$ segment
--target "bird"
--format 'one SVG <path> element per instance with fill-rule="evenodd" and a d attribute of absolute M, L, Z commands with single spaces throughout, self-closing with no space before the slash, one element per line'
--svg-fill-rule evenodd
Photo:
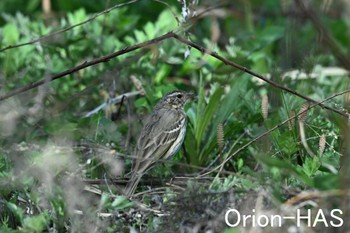
<path fill-rule="evenodd" d="M 180 90 L 176 90 L 166 94 L 155 106 L 152 112 L 146 120 L 142 130 L 141 131 L 137 143 L 135 151 L 136 159 L 133 164 L 132 169 L 132 174 L 124 190 L 126 196 L 130 197 L 133 195 L 142 176 L 156 164 L 159 160 L 163 161 L 168 159 L 175 155 L 180 148 L 185 138 L 187 122 L 187 117 L 184 108 L 185 104 L 190 100 L 196 98 L 193 92 L 185 92 Z"/>

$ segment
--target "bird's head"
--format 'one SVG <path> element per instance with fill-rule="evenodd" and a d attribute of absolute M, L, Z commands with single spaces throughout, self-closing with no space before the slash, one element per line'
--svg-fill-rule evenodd
<path fill-rule="evenodd" d="M 166 104 L 169 106 L 173 108 L 183 108 L 186 103 L 190 100 L 195 98 L 195 97 L 194 93 L 190 92 L 186 92 L 178 90 L 176 90 L 165 95 L 161 101 L 159 101 L 164 103 L 162 104 Z"/>

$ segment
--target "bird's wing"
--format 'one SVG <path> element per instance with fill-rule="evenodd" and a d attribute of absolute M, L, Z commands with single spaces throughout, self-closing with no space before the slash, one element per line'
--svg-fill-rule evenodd
<path fill-rule="evenodd" d="M 138 142 L 137 155 L 137 159 L 135 169 L 137 172 L 142 173 L 146 172 L 157 161 L 167 154 L 168 151 L 176 140 L 180 134 L 181 130 L 186 122 L 186 117 L 184 114 L 178 115 L 179 113 L 174 111 L 168 112 L 165 114 L 161 111 L 153 114 L 145 125 L 144 129 L 143 129 Z"/>

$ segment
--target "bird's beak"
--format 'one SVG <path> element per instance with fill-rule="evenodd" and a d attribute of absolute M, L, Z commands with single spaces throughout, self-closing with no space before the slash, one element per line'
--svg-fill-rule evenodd
<path fill-rule="evenodd" d="M 187 94 L 187 98 L 190 99 L 196 100 L 199 98 L 192 92 L 191 92 Z"/>

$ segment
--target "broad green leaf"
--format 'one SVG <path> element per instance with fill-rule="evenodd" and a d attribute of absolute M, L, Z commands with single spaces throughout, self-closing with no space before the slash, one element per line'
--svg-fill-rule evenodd
<path fill-rule="evenodd" d="M 220 100 L 222 96 L 223 92 L 223 88 L 219 87 L 215 91 L 210 97 L 208 105 L 204 108 L 204 113 L 200 114 L 200 116 L 197 127 L 196 136 L 197 142 L 201 141 L 206 130 L 207 130 L 208 126 L 217 110 L 220 105 Z"/>
<path fill-rule="evenodd" d="M 271 43 L 278 39 L 280 39 L 283 35 L 286 29 L 284 27 L 280 26 L 271 26 L 267 27 L 258 34 L 258 35 L 262 41 L 265 41 L 265 43 Z"/>
<path fill-rule="evenodd" d="M 7 202 L 5 203 L 8 209 L 10 209 L 13 214 L 20 219 L 22 219 L 24 214 L 24 210 L 16 205 L 16 204 L 9 202 Z"/>
<path fill-rule="evenodd" d="M 201 138 L 198 137 L 199 131 L 199 127 L 200 123 L 202 120 L 203 115 L 204 111 L 204 91 L 203 76 L 201 72 L 200 75 L 199 87 L 198 96 L 197 112 L 196 117 L 197 115 L 196 124 L 195 131 L 196 129 L 195 138 L 197 142 L 198 145 L 200 142 Z"/>
<path fill-rule="evenodd" d="M 70 23 L 70 24 L 74 25 L 75 24 L 80 23 L 85 20 L 87 19 L 87 15 L 86 14 L 85 9 L 81 8 L 82 9 L 77 10 L 73 13 L 68 13 L 68 19 Z"/>
<path fill-rule="evenodd" d="M 243 102 L 241 96 L 245 94 L 247 92 L 249 79 L 245 77 L 241 77 L 239 78 L 233 79 L 230 85 L 230 89 L 228 93 L 226 94 L 222 100 L 214 121 L 215 124 L 218 124 L 220 122 L 224 122 L 227 118 L 233 112 L 239 110 Z"/>
<path fill-rule="evenodd" d="M 158 84 L 164 80 L 165 80 L 165 79 L 171 71 L 172 67 L 166 64 L 163 64 L 160 68 L 156 74 L 154 78 L 156 84 Z"/>
<path fill-rule="evenodd" d="M 3 40 L 5 44 L 10 45 L 17 43 L 19 39 L 19 32 L 16 26 L 17 25 L 11 24 L 6 24 L 3 29 Z"/>
<path fill-rule="evenodd" d="M 135 37 L 138 43 L 143 42 L 147 40 L 147 38 L 144 32 L 139 30 L 136 30 L 134 31 Z"/>
<path fill-rule="evenodd" d="M 190 164 L 198 164 L 198 159 L 199 159 L 198 155 L 197 146 L 194 134 L 194 129 L 193 131 L 192 125 L 188 125 L 187 131 L 185 139 L 184 144 L 186 150 L 187 162 Z"/>
<path fill-rule="evenodd" d="M 120 210 L 123 209 L 130 207 L 134 205 L 133 202 L 130 201 L 127 197 L 123 196 L 117 196 L 114 200 L 111 205 L 116 209 Z"/>
<path fill-rule="evenodd" d="M 167 31 L 171 31 L 175 29 L 177 27 L 177 23 L 175 17 L 174 19 L 174 15 L 168 10 L 164 10 L 166 11 L 162 11 L 158 18 L 157 22 L 155 26 L 156 26 L 157 33 L 163 33 Z"/>
<path fill-rule="evenodd" d="M 156 33 L 157 33 L 153 23 L 149 22 L 144 26 L 144 29 L 145 33 L 148 38 L 148 39 L 152 39 L 156 37 Z"/>

